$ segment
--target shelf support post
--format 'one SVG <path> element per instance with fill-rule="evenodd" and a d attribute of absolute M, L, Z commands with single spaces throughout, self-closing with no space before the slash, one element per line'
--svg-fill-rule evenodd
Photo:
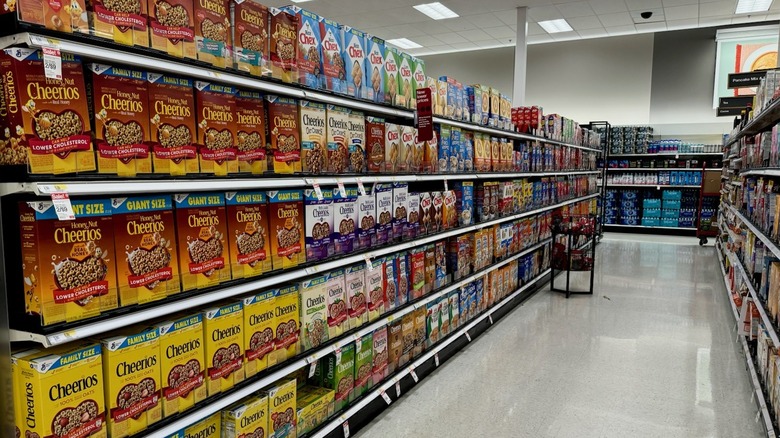
<path fill-rule="evenodd" d="M 512 104 L 516 107 L 524 105 L 526 90 L 527 56 L 527 15 L 528 7 L 517 7 L 516 40 L 514 62 L 514 68 Z"/>

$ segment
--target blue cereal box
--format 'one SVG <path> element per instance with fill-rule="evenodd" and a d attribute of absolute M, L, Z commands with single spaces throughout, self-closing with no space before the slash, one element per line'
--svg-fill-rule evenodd
<path fill-rule="evenodd" d="M 451 134 L 450 157 L 449 167 L 451 172 L 455 172 L 462 173 L 464 168 L 464 163 L 465 163 L 463 150 L 461 142 L 461 130 L 457 127 L 451 127 Z"/>
<path fill-rule="evenodd" d="M 451 149 L 452 131 L 450 127 L 446 125 L 437 124 L 435 127 L 437 138 L 439 139 L 438 156 L 438 169 L 439 173 L 446 173 L 450 172 L 450 159 Z"/>
<path fill-rule="evenodd" d="M 368 99 L 378 103 L 385 103 L 385 77 L 384 62 L 385 42 L 383 39 L 373 36 L 367 36 L 366 40 L 367 48 L 367 55 L 365 64 L 366 68 L 366 72 Z"/>
<path fill-rule="evenodd" d="M 320 18 L 319 22 L 322 45 L 322 88 L 338 93 L 346 94 L 346 74 L 345 63 L 342 54 L 342 50 L 344 43 L 344 36 L 342 26 L 334 21 L 324 18 Z"/>
<path fill-rule="evenodd" d="M 474 210 L 474 183 L 471 181 L 459 181 L 454 183 L 453 187 L 456 197 L 456 209 L 458 216 L 459 225 L 463 226 L 473 224 Z"/>
<path fill-rule="evenodd" d="M 356 98 L 368 98 L 366 70 L 366 35 L 361 31 L 345 25 L 344 30 L 344 39 L 343 56 L 346 66 L 346 80 L 347 94 Z"/>
<path fill-rule="evenodd" d="M 464 168 L 464 172 L 471 172 L 474 168 L 474 133 L 470 131 L 461 131 L 461 149 L 463 156 Z"/>
<path fill-rule="evenodd" d="M 319 88 L 321 84 L 322 61 L 320 21 L 320 17 L 312 12 L 303 9 L 297 6 L 286 6 L 281 9 L 298 17 L 297 40 L 298 49 L 297 64 L 299 76 L 299 83 L 311 88 Z"/>

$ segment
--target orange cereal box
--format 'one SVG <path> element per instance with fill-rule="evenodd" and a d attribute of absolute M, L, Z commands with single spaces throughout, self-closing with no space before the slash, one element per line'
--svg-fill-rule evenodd
<path fill-rule="evenodd" d="M 233 279 L 253 277 L 270 271 L 272 267 L 270 245 L 268 234 L 268 214 L 267 198 L 265 192 L 229 192 L 225 193 L 228 223 L 228 236 L 231 258 L 230 264 Z"/>
<path fill-rule="evenodd" d="M 26 302 L 26 312 L 40 314 L 43 325 L 80 320 L 98 315 L 102 312 L 118 307 L 111 202 L 107 200 L 71 200 L 76 220 L 59 220 L 52 201 L 38 201 L 19 204 L 20 230 L 22 245 L 23 274 L 25 285 L 30 288 Z"/>
<path fill-rule="evenodd" d="M 150 125 L 150 141 L 154 173 L 174 175 L 182 175 L 198 173 L 199 167 L 195 135 L 196 131 L 194 85 L 192 80 L 183 78 L 152 73 L 147 73 Z"/>
<path fill-rule="evenodd" d="M 266 132 L 266 122 L 263 95 L 255 91 L 239 90 L 236 96 L 236 121 L 237 153 L 239 172 L 257 174 L 264 174 L 268 169 L 266 151 L 267 147 Z"/>
<path fill-rule="evenodd" d="M 195 31 L 195 41 L 197 53 L 197 59 L 219 68 L 233 67 L 232 46 L 232 33 L 230 19 L 230 6 L 231 0 L 199 0 L 194 3 Z"/>
<path fill-rule="evenodd" d="M 245 352 L 245 374 L 247 378 L 251 377 L 267 368 L 269 356 L 274 352 L 275 332 L 275 312 L 274 301 L 278 290 L 271 290 L 244 298 L 243 302 L 244 308 L 244 343 L 243 347 Z"/>
<path fill-rule="evenodd" d="M 150 33 L 150 47 L 165 52 L 172 56 L 196 59 L 195 29 L 194 14 L 194 0 L 149 0 L 148 6 Z"/>
<path fill-rule="evenodd" d="M 90 30 L 93 35 L 109 39 L 121 44 L 148 47 L 149 43 L 147 0 L 128 0 L 124 2 L 116 2 L 108 0 L 88 0 L 87 2 Z"/>
<path fill-rule="evenodd" d="M 161 299 L 181 291 L 176 243 L 175 219 L 170 195 L 156 195 L 144 197 L 116 198 L 111 199 L 114 228 L 115 258 L 117 262 L 117 278 L 119 290 L 119 301 L 122 306 L 145 303 Z"/>
<path fill-rule="evenodd" d="M 203 323 L 207 371 L 206 376 L 207 392 L 209 397 L 232 388 L 236 384 L 244 380 L 243 332 L 243 303 L 239 301 L 208 309 L 203 314 Z"/>
<path fill-rule="evenodd" d="M 45 28 L 59 32 L 70 33 L 83 33 L 88 34 L 90 31 L 89 27 L 87 9 L 84 0 L 70 0 L 66 2 L 32 1 L 17 1 L 19 2 L 6 1 L 4 5 L 5 10 L 3 12 L 9 11 L 13 12 L 14 7 L 17 8 L 19 20 L 47 27 Z"/>
<path fill-rule="evenodd" d="M 205 381 L 205 352 L 202 314 L 195 314 L 164 322 L 154 326 L 159 330 L 160 338 L 161 378 L 163 417 L 169 417 L 177 413 L 185 411 L 206 398 L 207 392 Z"/>
<path fill-rule="evenodd" d="M 267 107 L 268 127 L 270 134 L 270 152 L 272 156 L 269 158 L 273 165 L 273 172 L 279 174 L 287 174 L 298 173 L 302 172 L 300 134 L 298 124 L 298 104 L 295 99 L 270 95 L 266 95 Z"/>
<path fill-rule="evenodd" d="M 298 190 L 267 191 L 269 203 L 269 236 L 271 240 L 271 256 L 274 269 L 289 269 L 305 262 L 303 220 L 304 207 L 303 202 L 303 192 Z"/>
<path fill-rule="evenodd" d="M 227 234 L 227 223 L 224 193 L 212 193 L 174 194 L 179 260 L 179 269 L 181 274 L 183 290 L 189 290 L 214 286 L 231 279 L 231 273 L 227 262 L 230 258 L 229 249 L 225 241 Z"/>
<path fill-rule="evenodd" d="M 198 123 L 197 136 L 199 148 L 198 153 L 201 173 L 223 176 L 232 173 L 238 173 L 236 126 L 236 113 L 237 105 L 236 100 L 237 88 L 209 82 L 195 81 L 195 97 L 198 114 Z"/>
<path fill-rule="evenodd" d="M 233 51 L 236 69 L 247 72 L 254 76 L 271 76 L 271 70 L 269 58 L 268 11 L 267 7 L 252 0 L 233 0 L 232 9 L 232 26 L 234 47 Z"/>
<path fill-rule="evenodd" d="M 283 362 L 293 357 L 298 353 L 299 347 L 300 328 L 299 301 L 299 290 L 297 285 L 291 285 L 278 289 L 275 293 L 275 297 L 273 301 L 275 320 L 275 331 L 276 337 L 274 341 L 274 346 L 275 350 L 269 358 L 269 367 Z"/>

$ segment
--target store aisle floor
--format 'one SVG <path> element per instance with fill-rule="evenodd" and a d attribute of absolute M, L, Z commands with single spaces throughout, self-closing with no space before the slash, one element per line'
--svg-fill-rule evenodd
<path fill-rule="evenodd" d="M 507 437 L 736 437 L 747 438 L 761 436 L 761 426 L 753 421 L 756 411 L 740 344 L 735 343 L 734 322 L 713 247 L 699 247 L 695 238 L 609 234 L 597 250 L 596 295 L 571 297 L 544 291 L 535 295 L 413 389 L 358 434 L 359 438 L 400 437 L 441 437 L 452 438 L 482 436 Z"/>

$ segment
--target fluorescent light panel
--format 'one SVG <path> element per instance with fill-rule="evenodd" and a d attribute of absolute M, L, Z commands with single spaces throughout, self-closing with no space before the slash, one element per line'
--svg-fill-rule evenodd
<path fill-rule="evenodd" d="M 573 31 L 572 27 L 569 24 L 565 19 L 556 19 L 554 20 L 543 21 L 536 23 L 540 26 L 548 33 L 559 33 L 564 32 Z"/>
<path fill-rule="evenodd" d="M 387 43 L 391 44 L 403 49 L 414 49 L 424 47 L 417 43 L 406 38 L 400 38 L 398 39 L 394 39 L 386 40 Z"/>
<path fill-rule="evenodd" d="M 312 1 L 310 0 L 290 0 L 294 3 L 302 3 Z"/>
<path fill-rule="evenodd" d="M 769 10 L 773 0 L 738 0 L 736 9 L 735 14 L 741 14 L 759 12 L 763 12 Z"/>
<path fill-rule="evenodd" d="M 417 10 L 435 20 L 439 20 L 451 18 L 459 17 L 459 15 L 445 6 L 439 2 L 435 2 L 433 3 L 423 4 L 412 6 Z"/>

